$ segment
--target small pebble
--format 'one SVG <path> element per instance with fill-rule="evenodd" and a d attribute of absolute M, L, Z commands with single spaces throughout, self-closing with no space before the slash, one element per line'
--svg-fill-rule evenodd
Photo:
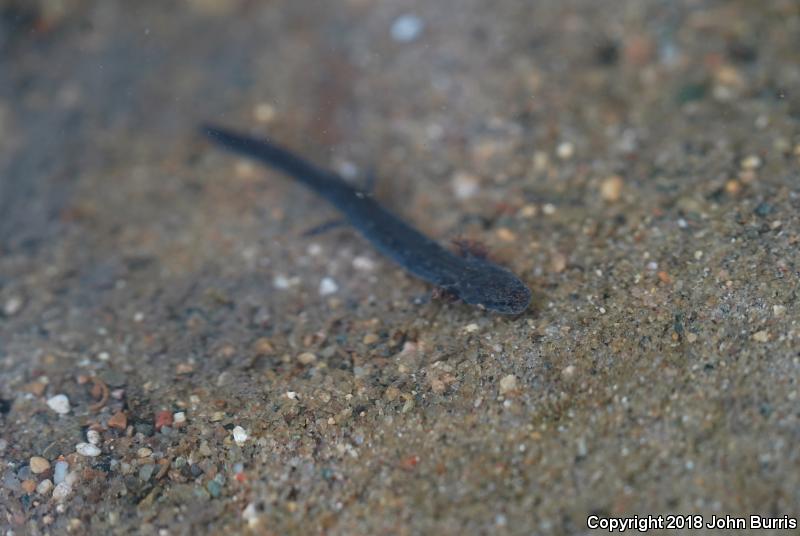
<path fill-rule="evenodd" d="M 730 195 L 736 195 L 741 191 L 742 187 L 741 183 L 738 180 L 732 179 L 725 182 L 725 191 Z"/>
<path fill-rule="evenodd" d="M 7 471 L 4 476 L 2 481 L 2 485 L 5 490 L 15 491 L 19 489 L 20 482 L 16 475 L 11 471 Z"/>
<path fill-rule="evenodd" d="M 379 341 L 381 339 L 380 338 L 377 334 L 373 333 L 367 333 L 364 337 L 362 342 L 367 345 L 370 345 L 375 343 Z"/>
<path fill-rule="evenodd" d="M 478 177 L 473 174 L 466 172 L 460 171 L 455 173 L 451 181 L 451 187 L 454 194 L 457 199 L 464 200 L 475 196 L 478 192 L 480 188 L 480 181 Z"/>
<path fill-rule="evenodd" d="M 374 271 L 376 265 L 374 261 L 368 257 L 364 256 L 357 256 L 353 258 L 352 264 L 354 268 L 358 270 L 367 272 Z"/>
<path fill-rule="evenodd" d="M 622 178 L 618 176 L 612 176 L 605 179 L 601 184 L 600 189 L 601 197 L 608 202 L 615 202 L 619 200 L 621 196 L 624 184 Z"/>
<path fill-rule="evenodd" d="M 151 456 L 153 451 L 149 448 L 147 447 L 142 447 L 137 450 L 137 457 L 142 458 L 147 458 Z"/>
<path fill-rule="evenodd" d="M 173 421 L 173 416 L 171 411 L 164 410 L 156 413 L 155 415 L 154 424 L 156 431 L 160 431 L 162 427 L 171 426 Z"/>
<path fill-rule="evenodd" d="M 394 401 L 399 397 L 401 393 L 399 389 L 395 386 L 389 386 L 384 393 L 384 397 L 389 401 Z"/>
<path fill-rule="evenodd" d="M 273 285 L 276 289 L 283 290 L 288 289 L 292 283 L 289 278 L 281 274 L 277 274 L 273 279 Z"/>
<path fill-rule="evenodd" d="M 108 427 L 116 429 L 123 430 L 127 427 L 127 417 L 125 413 L 120 411 L 116 413 L 108 419 L 107 423 Z"/>
<path fill-rule="evenodd" d="M 26 493 L 32 493 L 35 491 L 36 487 L 36 482 L 32 480 L 29 479 L 27 480 L 22 481 L 21 486 L 22 490 Z"/>
<path fill-rule="evenodd" d="M 743 169 L 748 170 L 754 170 L 762 166 L 762 161 L 760 157 L 756 155 L 750 155 L 744 158 L 743 158 L 740 164 Z"/>
<path fill-rule="evenodd" d="M 69 400 L 67 396 L 63 394 L 59 394 L 52 397 L 47 400 L 47 405 L 54 411 L 59 414 L 65 414 L 69 413 L 70 409 L 70 405 Z"/>
<path fill-rule="evenodd" d="M 185 412 L 177 412 L 173 414 L 173 421 L 176 426 L 179 425 L 186 423 L 186 417 Z"/>
<path fill-rule="evenodd" d="M 530 218 L 535 217 L 538 212 L 537 206 L 533 204 L 529 204 L 522 207 L 519 213 L 523 218 Z"/>
<path fill-rule="evenodd" d="M 574 155 L 575 149 L 573 144 L 569 142 L 561 142 L 557 147 L 556 152 L 557 156 L 563 160 L 569 159 Z"/>
<path fill-rule="evenodd" d="M 564 367 L 561 372 L 562 378 L 566 380 L 572 379 L 575 375 L 576 371 L 576 367 L 573 365 L 569 365 L 565 367 Z"/>
<path fill-rule="evenodd" d="M 472 333 L 477 331 L 480 329 L 479 328 L 478 324 L 474 323 L 470 323 L 464 327 L 464 331 L 468 333 Z"/>
<path fill-rule="evenodd" d="M 499 239 L 504 242 L 514 242 L 517 240 L 517 236 L 513 232 L 507 228 L 503 227 L 497 229 L 496 233 Z"/>
<path fill-rule="evenodd" d="M 753 334 L 752 337 L 756 342 L 759 342 L 764 343 L 769 341 L 769 332 L 765 330 L 761 330 Z"/>
<path fill-rule="evenodd" d="M 52 495 L 54 500 L 61 502 L 65 500 L 72 492 L 72 486 L 65 482 L 56 485 Z"/>
<path fill-rule="evenodd" d="M 37 485 L 36 490 L 40 495 L 47 495 L 53 488 L 53 482 L 49 479 L 44 479 Z"/>
<path fill-rule="evenodd" d="M 262 338 L 257 339 L 253 345 L 253 349 L 257 355 L 262 356 L 271 354 L 276 350 L 269 339 L 265 337 L 260 337 Z"/>
<path fill-rule="evenodd" d="M 23 305 L 23 301 L 21 297 L 17 296 L 12 296 L 4 303 L 3 310 L 4 315 L 9 317 L 14 315 L 20 311 Z"/>
<path fill-rule="evenodd" d="M 149 481 L 155 469 L 155 464 L 145 464 L 140 467 L 138 475 L 140 480 L 145 482 Z"/>
<path fill-rule="evenodd" d="M 62 460 L 63 461 L 57 461 L 54 465 L 54 469 L 53 480 L 56 485 L 61 484 L 65 479 L 67 472 L 69 466 L 67 462 Z"/>
<path fill-rule="evenodd" d="M 93 429 L 89 429 L 86 434 L 87 440 L 90 444 L 95 445 L 99 445 L 101 438 L 99 431 Z"/>
<path fill-rule="evenodd" d="M 543 205 L 542 210 L 545 215 L 551 215 L 555 214 L 556 210 L 556 206 L 550 203 L 546 203 L 548 204 Z"/>
<path fill-rule="evenodd" d="M 273 120 L 275 116 L 275 110 L 273 106 L 268 103 L 260 103 L 255 107 L 254 114 L 256 121 L 263 123 L 267 123 Z"/>
<path fill-rule="evenodd" d="M 555 252 L 551 258 L 550 266 L 552 273 L 559 273 L 563 272 L 566 268 L 567 264 L 567 259 L 565 255 L 559 252 Z"/>
<path fill-rule="evenodd" d="M 424 25 L 420 18 L 411 14 L 407 14 L 399 17 L 394 21 L 391 27 L 391 35 L 394 40 L 398 42 L 410 42 L 416 39 L 420 34 Z"/>
<path fill-rule="evenodd" d="M 18 479 L 23 480 L 30 479 L 32 475 L 31 468 L 27 465 L 22 465 L 17 471 L 16 475 Z"/>
<path fill-rule="evenodd" d="M 338 285 L 331 277 L 326 277 L 321 280 L 319 287 L 319 294 L 322 296 L 326 296 L 338 292 Z"/>
<path fill-rule="evenodd" d="M 101 451 L 98 447 L 89 443 L 78 443 L 76 446 L 76 452 L 82 456 L 91 457 L 95 457 L 99 455 Z"/>
<path fill-rule="evenodd" d="M 782 305 L 774 305 L 773 308 L 773 315 L 776 317 L 783 317 L 786 311 L 786 307 Z"/>
<path fill-rule="evenodd" d="M 690 332 L 691 333 L 687 333 L 686 338 L 687 342 L 692 343 L 696 342 L 698 338 L 699 337 L 695 334 Z"/>
<path fill-rule="evenodd" d="M 761 217 L 765 217 L 769 215 L 773 211 L 774 207 L 773 205 L 767 202 L 762 202 L 753 210 L 755 214 Z"/>
<path fill-rule="evenodd" d="M 221 487 L 220 483 L 215 480 L 210 480 L 206 486 L 208 491 L 212 498 L 216 498 L 220 496 L 221 492 Z"/>
<path fill-rule="evenodd" d="M 30 457 L 29 463 L 30 469 L 33 474 L 38 474 L 42 473 L 46 471 L 50 468 L 50 462 L 46 459 L 42 457 L 36 456 Z"/>
<path fill-rule="evenodd" d="M 233 438 L 236 444 L 241 446 L 246 442 L 248 438 L 248 434 L 245 429 L 238 425 L 232 430 Z"/>
<path fill-rule="evenodd" d="M 499 385 L 499 389 L 500 393 L 504 395 L 512 392 L 517 389 L 517 378 L 513 375 L 510 374 L 500 379 Z"/>
<path fill-rule="evenodd" d="M 299 354 L 297 358 L 299 362 L 303 365 L 308 365 L 312 364 L 317 361 L 317 356 L 310 352 L 304 352 Z"/>

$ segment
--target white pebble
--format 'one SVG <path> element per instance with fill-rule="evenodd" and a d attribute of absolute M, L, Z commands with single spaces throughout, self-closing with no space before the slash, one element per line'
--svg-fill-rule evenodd
<path fill-rule="evenodd" d="M 499 383 L 499 390 L 501 394 L 507 394 L 517 389 L 517 378 L 513 375 L 509 374 L 502 378 Z"/>
<path fill-rule="evenodd" d="M 256 106 L 254 113 L 255 119 L 259 122 L 263 123 L 267 123 L 273 120 L 276 114 L 275 108 L 271 104 L 267 103 L 261 103 Z"/>
<path fill-rule="evenodd" d="M 93 445 L 99 445 L 101 438 L 100 434 L 97 430 L 91 429 L 86 432 L 87 441 Z"/>
<path fill-rule="evenodd" d="M 258 526 L 258 522 L 259 516 L 254 503 L 250 502 L 242 512 L 242 517 L 247 521 L 250 528 L 254 528 Z"/>
<path fill-rule="evenodd" d="M 283 290 L 289 288 L 290 284 L 290 280 L 285 276 L 281 274 L 279 274 L 274 277 L 273 282 L 273 286 L 277 289 Z"/>
<path fill-rule="evenodd" d="M 47 405 L 54 411 L 59 414 L 65 414 L 69 413 L 70 409 L 70 405 L 69 400 L 67 396 L 63 394 L 59 394 L 52 397 L 47 400 Z"/>
<path fill-rule="evenodd" d="M 95 457 L 99 455 L 101 451 L 98 447 L 89 443 L 80 443 L 76 445 L 76 452 L 82 456 L 91 457 Z"/>
<path fill-rule="evenodd" d="M 173 414 L 173 420 L 174 424 L 181 424 L 186 422 L 186 417 L 185 412 L 177 412 Z"/>
<path fill-rule="evenodd" d="M 569 142 L 563 142 L 557 146 L 556 152 L 558 157 L 562 159 L 567 159 L 571 158 L 574 154 L 575 148 L 573 144 Z"/>
<path fill-rule="evenodd" d="M 319 287 L 319 292 L 321 296 L 324 296 L 332 294 L 338 291 L 338 285 L 332 278 L 326 277 L 321 280 Z"/>
<path fill-rule="evenodd" d="M 17 296 L 13 296 L 5 302 L 3 307 L 3 311 L 6 316 L 12 316 L 18 312 L 22 309 L 23 302 L 21 298 Z"/>
<path fill-rule="evenodd" d="M 233 437 L 236 444 L 241 446 L 246 442 L 248 438 L 248 434 L 245 429 L 240 426 L 236 426 L 232 431 Z"/>
<path fill-rule="evenodd" d="M 340 162 L 336 165 L 336 169 L 339 173 L 339 174 L 348 179 L 355 179 L 359 173 L 359 169 L 357 165 L 350 161 L 345 160 Z"/>
<path fill-rule="evenodd" d="M 480 188 L 480 181 L 478 177 L 470 173 L 460 171 L 455 173 L 451 181 L 451 187 L 456 198 L 459 199 L 467 199 L 476 195 Z"/>
<path fill-rule="evenodd" d="M 352 264 L 354 268 L 361 271 L 373 271 L 376 265 L 374 261 L 370 258 L 365 256 L 357 256 L 353 258 Z"/>
<path fill-rule="evenodd" d="M 758 168 L 762 166 L 762 161 L 760 157 L 756 155 L 750 155 L 742 159 L 741 164 L 741 168 L 748 170 L 753 170 Z"/>
<path fill-rule="evenodd" d="M 424 25 L 420 18 L 414 15 L 408 14 L 398 17 L 393 23 L 391 29 L 391 34 L 393 39 L 398 42 L 410 42 L 416 39 L 420 34 Z"/>
<path fill-rule="evenodd" d="M 53 491 L 53 497 L 56 501 L 60 502 L 66 499 L 72 492 L 72 486 L 66 483 L 67 482 L 63 482 L 57 485 Z"/>
<path fill-rule="evenodd" d="M 53 488 L 53 482 L 49 479 L 44 479 L 37 485 L 36 490 L 40 495 L 45 495 L 49 493 Z"/>

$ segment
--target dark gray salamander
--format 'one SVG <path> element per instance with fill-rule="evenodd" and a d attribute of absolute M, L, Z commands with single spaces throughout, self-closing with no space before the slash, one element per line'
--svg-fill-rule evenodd
<path fill-rule="evenodd" d="M 348 184 L 336 174 L 319 168 L 284 149 L 267 141 L 262 141 L 215 126 L 203 126 L 203 132 L 214 142 L 231 151 L 260 161 L 294 178 L 335 206 L 361 234 L 367 238 L 380 252 L 392 259 L 412 274 L 441 288 L 467 303 L 505 314 L 519 314 L 526 310 L 531 300 L 531 292 L 513 273 L 481 257 L 472 255 L 458 256 L 427 237 L 378 204 L 371 195 Z"/>

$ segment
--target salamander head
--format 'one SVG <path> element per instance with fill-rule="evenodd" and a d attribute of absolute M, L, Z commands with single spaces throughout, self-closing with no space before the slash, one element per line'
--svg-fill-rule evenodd
<path fill-rule="evenodd" d="M 526 310 L 531 300 L 531 292 L 518 277 L 509 271 L 486 260 L 473 258 L 468 261 L 470 267 L 451 289 L 460 299 L 469 304 L 482 306 L 488 310 L 504 314 L 520 314 Z"/>

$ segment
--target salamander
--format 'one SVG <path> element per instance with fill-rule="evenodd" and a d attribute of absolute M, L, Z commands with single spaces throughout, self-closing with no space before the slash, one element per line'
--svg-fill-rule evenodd
<path fill-rule="evenodd" d="M 446 249 L 379 204 L 369 193 L 349 184 L 337 174 L 320 168 L 270 141 L 256 139 L 227 129 L 211 125 L 204 125 L 200 128 L 211 141 L 230 151 L 262 162 L 293 178 L 323 198 L 339 210 L 352 226 L 357 230 L 381 253 L 394 261 L 415 276 L 436 286 L 467 303 L 503 314 L 519 314 L 526 310 L 531 300 L 531 292 L 521 280 L 510 271 L 481 256 L 467 252 L 460 256 Z"/>

